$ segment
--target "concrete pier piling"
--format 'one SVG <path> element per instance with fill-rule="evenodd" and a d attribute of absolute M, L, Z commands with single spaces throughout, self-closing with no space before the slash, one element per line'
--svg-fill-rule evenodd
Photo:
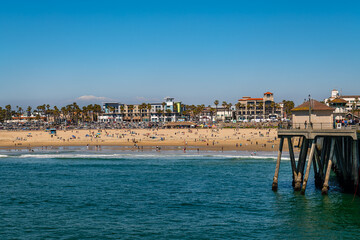
<path fill-rule="evenodd" d="M 329 189 L 329 185 L 331 170 L 334 171 L 339 182 L 345 191 L 360 193 L 357 188 L 359 187 L 359 140 L 360 131 L 353 129 L 331 129 L 327 130 L 305 129 L 298 129 L 284 130 L 280 129 L 278 132 L 278 137 L 280 140 L 278 154 L 272 188 L 275 192 L 278 188 L 279 171 L 284 141 L 286 139 L 288 143 L 292 175 L 292 184 L 295 191 L 301 191 L 304 195 L 308 183 L 311 167 L 313 166 L 315 182 L 315 186 L 321 189 L 323 194 L 327 194 Z M 298 137 L 300 150 L 297 161 L 295 155 L 293 143 Z"/>
<path fill-rule="evenodd" d="M 310 171 L 310 170 L 314 156 L 316 144 L 315 140 L 312 140 L 311 149 L 307 166 L 306 171 L 303 182 L 301 192 L 303 195 L 305 192 L 307 183 Z"/>
<path fill-rule="evenodd" d="M 280 164 L 281 157 L 283 146 L 284 138 L 282 138 L 281 137 L 280 142 L 278 153 L 277 162 L 275 170 L 274 178 L 273 179 L 272 190 L 275 191 L 277 190 L 278 186 L 278 179 Z"/>

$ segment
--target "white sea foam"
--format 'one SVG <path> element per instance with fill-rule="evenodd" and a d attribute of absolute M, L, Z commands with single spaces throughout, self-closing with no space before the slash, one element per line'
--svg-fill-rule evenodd
<path fill-rule="evenodd" d="M 7 155 L 1 155 L 0 153 L 0 158 L 5 158 L 9 156 Z"/>
<path fill-rule="evenodd" d="M 232 159 L 239 160 L 256 159 L 275 160 L 278 158 L 274 155 L 256 155 L 234 154 L 212 153 L 196 154 L 190 153 L 174 152 L 172 153 L 127 153 L 129 154 L 121 153 L 101 153 L 103 154 L 97 153 L 90 154 L 88 153 L 48 153 L 40 154 L 34 153 L 18 155 L 19 158 L 26 158 L 49 159 Z M 282 157 L 282 160 L 291 160 L 286 157 Z M 0 155 L 1 156 L 6 157 L 8 155 Z"/>

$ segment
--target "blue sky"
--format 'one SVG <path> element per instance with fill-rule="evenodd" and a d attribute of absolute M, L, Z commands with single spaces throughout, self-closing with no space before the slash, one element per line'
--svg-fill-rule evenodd
<path fill-rule="evenodd" d="M 7 104 L 26 106 L 46 103 L 62 105 L 76 101 L 81 104 L 111 100 L 129 103 L 160 101 L 166 96 L 171 96 L 188 104 L 212 104 L 215 99 L 234 103 L 243 96 L 261 97 L 264 92 L 273 91 L 277 101 L 288 99 L 299 103 L 310 94 L 320 100 L 329 96 L 332 89 L 337 88 L 345 94 L 360 94 L 360 3 L 356 1 L 190 1 L 183 0 L 153 1 L 64 1 L 16 1 L 0 1 L 0 106 Z"/>

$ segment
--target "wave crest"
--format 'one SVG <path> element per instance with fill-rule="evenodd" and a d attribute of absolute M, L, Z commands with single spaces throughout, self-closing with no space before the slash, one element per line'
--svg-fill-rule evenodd
<path fill-rule="evenodd" d="M 199 159 L 197 160 L 206 159 L 211 159 L 244 160 L 252 160 L 256 159 L 263 160 L 271 160 L 276 161 L 277 157 L 273 155 L 254 155 L 218 154 L 211 154 L 207 153 L 203 154 L 196 154 L 182 153 L 177 152 L 172 154 L 166 153 L 152 153 L 136 154 L 138 153 L 128 154 L 123 153 L 117 154 L 110 153 L 108 154 L 104 154 L 72 153 L 56 153 L 34 154 L 23 154 L 16 156 L 11 157 L 25 158 L 48 159 L 111 159 Z M 282 160 L 290 160 L 290 159 L 282 156 Z M 6 155 L 0 155 L 0 156 L 9 157 Z"/>

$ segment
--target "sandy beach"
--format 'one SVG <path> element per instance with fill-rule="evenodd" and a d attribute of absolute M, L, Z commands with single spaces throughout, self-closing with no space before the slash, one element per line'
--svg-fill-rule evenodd
<path fill-rule="evenodd" d="M 260 151 L 277 151 L 279 143 L 277 136 L 277 129 L 157 129 L 118 129 L 116 130 L 66 130 L 68 131 L 57 130 L 56 135 L 45 131 L 0 131 L 0 147 L 23 148 L 49 146 L 112 146 L 125 146 L 137 148 L 142 148 L 157 147 L 164 148 L 168 147 L 195 148 L 218 151 L 235 150 Z"/>

